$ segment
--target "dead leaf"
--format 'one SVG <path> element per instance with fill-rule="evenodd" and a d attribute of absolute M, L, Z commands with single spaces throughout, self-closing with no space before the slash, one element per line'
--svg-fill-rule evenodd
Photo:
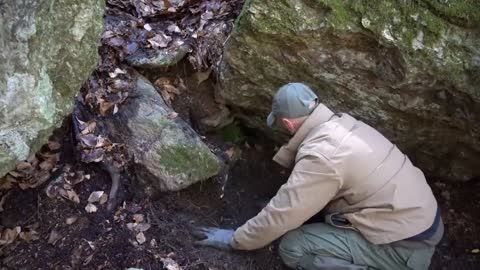
<path fill-rule="evenodd" d="M 137 223 L 129 222 L 131 223 L 127 223 L 126 225 L 129 230 L 136 232 L 144 232 L 150 229 L 151 227 L 151 225 L 147 223 Z"/>
<path fill-rule="evenodd" d="M 150 246 L 154 248 L 157 247 L 157 241 L 156 240 L 152 238 L 150 242 Z"/>
<path fill-rule="evenodd" d="M 127 42 L 122 37 L 116 36 L 115 37 L 108 39 L 107 44 L 113 47 L 123 47 L 123 45 Z"/>
<path fill-rule="evenodd" d="M 10 175 L 13 177 L 18 178 L 23 178 L 24 176 L 25 175 L 21 173 L 16 171 L 10 171 L 9 174 Z"/>
<path fill-rule="evenodd" d="M 92 120 L 87 123 L 86 123 L 84 128 L 81 132 L 82 135 L 87 135 L 85 134 L 93 133 L 95 130 L 96 126 L 96 122 L 93 120 Z"/>
<path fill-rule="evenodd" d="M 9 191 L 5 194 L 4 193 L 0 200 L 0 212 L 4 211 L 4 208 L 3 207 L 5 203 L 7 198 L 11 195 L 12 191 L 11 190 Z"/>
<path fill-rule="evenodd" d="M 97 148 L 99 148 L 107 146 L 111 144 L 109 140 L 106 138 L 99 136 L 98 137 L 97 144 L 94 146 Z"/>
<path fill-rule="evenodd" d="M 82 157 L 83 161 L 88 162 L 99 162 L 103 160 L 105 154 L 105 150 L 103 149 L 95 149 L 87 152 L 83 152 L 82 155 Z"/>
<path fill-rule="evenodd" d="M 20 238 L 27 242 L 34 241 L 40 239 L 39 233 L 34 230 L 31 230 L 27 232 L 21 232 L 19 235 Z"/>
<path fill-rule="evenodd" d="M 89 147 L 95 147 L 97 144 L 98 140 L 97 136 L 96 136 L 92 134 L 88 134 L 80 136 L 80 139 L 83 144 Z"/>
<path fill-rule="evenodd" d="M 67 196 L 67 200 L 68 199 L 76 203 L 80 203 L 80 200 L 78 194 L 73 190 L 67 190 L 66 192 Z"/>
<path fill-rule="evenodd" d="M 137 223 L 130 222 L 126 224 L 127 228 L 132 231 L 134 230 L 137 225 Z"/>
<path fill-rule="evenodd" d="M 134 228 L 134 230 L 140 232 L 144 232 L 150 229 L 151 227 L 151 225 L 147 223 L 141 223 L 137 224 Z"/>
<path fill-rule="evenodd" d="M 154 83 L 155 86 L 157 86 L 165 102 L 170 105 L 173 98 L 181 93 L 179 89 L 172 85 L 172 84 L 169 78 L 163 77 L 159 77 Z"/>
<path fill-rule="evenodd" d="M 116 69 L 112 72 L 109 72 L 109 77 L 111 78 L 115 78 L 120 74 L 126 74 L 126 72 L 119 68 L 114 68 Z"/>
<path fill-rule="evenodd" d="M 107 39 L 112 37 L 116 34 L 112 31 L 108 30 L 104 32 L 101 38 L 103 39 Z"/>
<path fill-rule="evenodd" d="M 5 177 L 1 178 L 0 179 L 0 190 L 8 190 L 12 188 L 16 182 L 17 182 L 15 178 L 14 178 L 10 175 L 6 175 Z"/>
<path fill-rule="evenodd" d="M 20 171 L 24 171 L 32 169 L 32 167 L 31 163 L 24 161 L 22 161 L 18 163 L 16 167 L 16 170 Z"/>
<path fill-rule="evenodd" d="M 167 258 L 161 258 L 161 262 L 163 263 L 163 268 L 169 270 L 183 270 L 178 264 L 178 263 L 171 258 L 169 257 L 165 257 Z"/>
<path fill-rule="evenodd" d="M 94 253 L 93 253 L 87 257 L 84 261 L 82 265 L 85 266 L 87 266 L 91 261 L 93 259 Z"/>
<path fill-rule="evenodd" d="M 47 160 L 42 162 L 39 165 L 40 169 L 46 171 L 50 171 L 52 168 L 53 170 L 54 164 Z"/>
<path fill-rule="evenodd" d="M 171 32 L 180 33 L 181 31 L 179 27 L 175 24 L 171 24 L 173 25 L 169 25 L 167 28 L 167 30 Z"/>
<path fill-rule="evenodd" d="M 209 69 L 203 72 L 197 72 L 191 76 L 195 79 L 196 83 L 197 88 L 201 83 L 205 81 L 210 77 L 212 70 L 210 67 Z"/>
<path fill-rule="evenodd" d="M 55 245 L 56 242 L 62 238 L 62 236 L 54 229 L 53 229 L 50 234 L 48 240 L 48 244 Z"/>
<path fill-rule="evenodd" d="M 91 203 L 98 202 L 102 196 L 103 194 L 104 196 L 104 191 L 95 191 L 91 193 L 88 199 L 88 202 Z"/>
<path fill-rule="evenodd" d="M 16 227 L 12 229 L 8 228 L 4 229 L 4 230 L 0 235 L 0 246 L 9 244 L 14 242 L 17 237 L 20 233 L 21 232 L 21 228 L 20 226 L 16 226 Z"/>
<path fill-rule="evenodd" d="M 59 150 L 60 149 L 62 145 L 59 142 L 55 141 L 49 141 L 48 144 L 48 148 L 53 151 Z"/>
<path fill-rule="evenodd" d="M 89 213 L 93 213 L 97 211 L 98 209 L 94 204 L 88 203 L 85 208 L 86 212 Z"/>
<path fill-rule="evenodd" d="M 159 48 L 163 48 L 167 47 L 169 43 L 172 39 L 171 37 L 167 35 L 162 32 L 158 32 L 160 33 L 155 34 L 155 36 L 147 40 L 154 49 Z"/>
<path fill-rule="evenodd" d="M 229 160 L 233 160 L 232 159 L 234 156 L 236 152 L 236 151 L 235 147 L 232 147 L 228 149 L 225 152 L 227 155 L 229 159 Z"/>
<path fill-rule="evenodd" d="M 95 246 L 93 241 L 87 241 L 87 243 L 92 250 L 95 250 Z"/>
<path fill-rule="evenodd" d="M 106 193 L 102 195 L 99 200 L 99 204 L 103 205 L 104 204 L 108 201 L 108 196 Z"/>
<path fill-rule="evenodd" d="M 67 218 L 65 222 L 67 225 L 70 225 L 74 223 L 78 220 L 78 217 L 77 216 L 73 216 L 68 218 Z"/>
<path fill-rule="evenodd" d="M 143 222 L 144 218 L 144 215 L 142 214 L 135 214 L 133 215 L 133 219 L 136 223 L 140 223 Z"/>
<path fill-rule="evenodd" d="M 173 111 L 171 112 L 167 115 L 167 118 L 172 120 L 178 117 L 178 113 Z"/>
<path fill-rule="evenodd" d="M 99 109 L 100 113 L 102 116 L 106 116 L 106 114 L 110 108 L 111 108 L 116 104 L 112 102 L 108 102 L 103 99 L 98 99 L 99 105 L 100 106 Z"/>
<path fill-rule="evenodd" d="M 136 237 L 137 242 L 141 245 L 141 244 L 145 243 L 146 239 L 146 238 L 143 232 L 141 232 L 137 234 Z"/>

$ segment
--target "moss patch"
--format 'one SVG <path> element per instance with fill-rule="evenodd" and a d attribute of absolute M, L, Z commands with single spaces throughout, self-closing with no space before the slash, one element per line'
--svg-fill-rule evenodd
<path fill-rule="evenodd" d="M 208 149 L 195 146 L 188 147 L 181 145 L 173 145 L 171 146 L 164 146 L 162 149 L 162 158 L 160 159 L 160 163 L 170 175 L 178 175 L 187 172 L 191 172 L 196 173 L 197 171 L 199 175 L 215 175 L 220 169 L 220 165 L 218 161 L 211 152 L 207 152 Z"/>
<path fill-rule="evenodd" d="M 219 133 L 224 141 L 235 143 L 241 143 L 245 141 L 246 137 L 241 127 L 236 122 L 223 128 L 219 131 Z"/>

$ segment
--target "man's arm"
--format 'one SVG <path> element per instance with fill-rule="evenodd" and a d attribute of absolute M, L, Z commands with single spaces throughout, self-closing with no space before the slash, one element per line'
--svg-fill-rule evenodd
<path fill-rule="evenodd" d="M 298 227 L 315 214 L 322 210 L 325 206 L 337 193 L 341 186 L 342 182 L 340 178 L 328 160 L 322 156 L 312 155 L 304 155 L 296 164 L 286 184 L 283 185 L 269 203 L 259 214 L 248 221 L 236 230 L 231 244 L 234 249 L 249 250 L 260 248 L 268 244 L 281 236 L 287 232 Z"/>

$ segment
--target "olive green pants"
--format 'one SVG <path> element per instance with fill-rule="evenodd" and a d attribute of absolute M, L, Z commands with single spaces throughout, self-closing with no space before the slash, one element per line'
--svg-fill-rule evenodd
<path fill-rule="evenodd" d="M 317 270 L 321 270 L 386 269 L 392 269 L 396 270 L 407 269 L 428 269 L 429 264 L 434 251 L 434 247 L 429 247 L 410 249 L 394 246 L 390 244 L 382 245 L 376 245 L 369 242 L 358 232 L 353 230 L 337 228 L 324 223 L 315 223 L 302 226 L 295 230 L 288 232 L 282 239 L 279 248 L 279 252 L 282 259 L 286 265 L 294 269 Z"/>

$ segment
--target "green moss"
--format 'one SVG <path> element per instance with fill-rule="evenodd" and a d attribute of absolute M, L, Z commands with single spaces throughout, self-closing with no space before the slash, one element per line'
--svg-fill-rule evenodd
<path fill-rule="evenodd" d="M 210 151 L 206 148 L 203 148 L 196 146 L 187 147 L 182 145 L 175 145 L 171 146 L 166 146 L 162 147 L 162 157 L 160 161 L 161 164 L 169 174 L 174 175 L 182 174 L 188 171 L 199 171 L 198 175 L 215 175 L 220 170 L 220 165 L 218 161 Z"/>
<path fill-rule="evenodd" d="M 420 3 L 424 3 L 426 7 L 431 9 L 441 17 L 458 25 L 468 27 L 474 27 L 480 25 L 480 4 L 478 0 L 445 1 L 433 0 L 421 0 Z"/>
<path fill-rule="evenodd" d="M 227 126 L 223 128 L 219 131 L 219 133 L 225 141 L 235 143 L 239 143 L 243 142 L 246 138 L 245 134 L 244 134 L 242 129 L 239 127 L 238 123 L 234 123 L 232 124 Z"/>

